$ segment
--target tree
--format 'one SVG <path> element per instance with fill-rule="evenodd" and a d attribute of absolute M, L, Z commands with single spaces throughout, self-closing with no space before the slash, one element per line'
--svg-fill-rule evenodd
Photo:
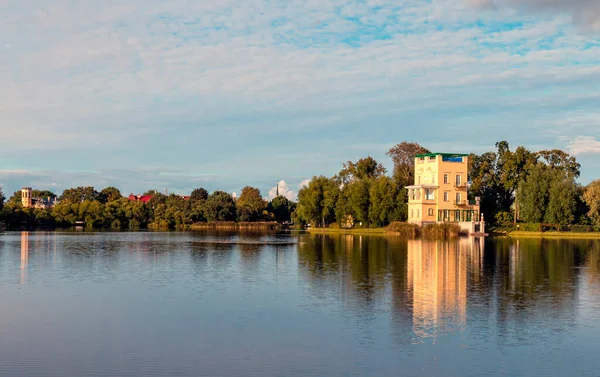
<path fill-rule="evenodd" d="M 267 207 L 267 211 L 273 214 L 276 222 L 282 223 L 291 221 L 292 214 L 293 214 L 296 208 L 296 203 L 289 200 L 283 196 L 276 196 L 272 201 L 268 203 Z"/>
<path fill-rule="evenodd" d="M 234 221 L 236 218 L 236 204 L 233 199 L 228 193 L 221 191 L 214 191 L 207 199 L 204 206 L 204 214 L 207 220 L 211 222 L 218 221 Z"/>
<path fill-rule="evenodd" d="M 98 199 L 98 192 L 93 188 L 95 187 L 87 186 L 85 187 L 80 187 L 68 189 L 64 190 L 62 194 L 59 198 L 59 201 L 68 201 L 72 203 L 81 203 L 86 200 L 89 201 L 93 201 Z"/>
<path fill-rule="evenodd" d="M 336 216 L 335 212 L 337 201 L 339 194 L 339 185 L 332 179 L 327 178 L 323 176 L 313 177 L 307 186 L 301 189 L 298 194 L 298 204 L 296 212 L 298 219 L 302 222 L 311 223 L 315 226 L 324 226 L 335 221 Z"/>
<path fill-rule="evenodd" d="M 262 197 L 259 189 L 247 186 L 242 189 L 240 196 L 237 200 L 236 205 L 240 221 L 255 221 L 259 219 L 263 211 L 266 207 L 266 203 Z"/>
<path fill-rule="evenodd" d="M 373 181 L 370 187 L 369 194 L 370 203 L 369 214 L 369 219 L 372 225 L 379 227 L 387 226 L 394 218 L 394 214 L 396 203 L 396 198 L 395 196 L 397 189 L 395 182 L 391 178 L 384 176 Z"/>
<path fill-rule="evenodd" d="M 207 190 L 203 188 L 197 188 L 192 191 L 189 200 L 192 202 L 203 202 L 208 198 L 209 194 Z"/>
<path fill-rule="evenodd" d="M 122 198 L 121 191 L 114 187 L 110 186 L 105 188 L 99 193 L 99 194 L 97 199 L 102 203 L 107 203 L 111 202 L 116 201 Z"/>
<path fill-rule="evenodd" d="M 5 200 L 6 199 L 4 195 L 1 186 L 0 188 L 0 209 L 1 211 L 4 206 Z"/>
<path fill-rule="evenodd" d="M 551 169 L 551 174 L 549 178 L 551 180 L 549 192 L 548 204 L 544 218 L 545 222 L 553 224 L 568 225 L 574 223 L 576 216 L 578 193 L 578 188 L 571 174 L 565 174 L 564 170 Z"/>
<path fill-rule="evenodd" d="M 369 193 L 371 180 L 365 179 L 364 179 L 350 183 L 347 187 L 347 192 L 346 197 L 348 201 L 349 207 L 352 211 L 352 214 L 355 219 L 363 223 L 363 226 L 369 226 L 369 217 L 370 197 Z"/>
<path fill-rule="evenodd" d="M 576 158 L 561 150 L 555 149 L 551 150 L 544 150 L 537 152 L 538 160 L 554 169 L 559 169 L 564 171 L 568 174 L 572 175 L 577 178 L 580 176 L 580 169 L 581 165 L 577 163 Z"/>
<path fill-rule="evenodd" d="M 600 180 L 596 180 L 586 186 L 584 191 L 583 198 L 586 204 L 589 209 L 588 214 L 589 217 L 595 225 L 600 225 Z"/>
<path fill-rule="evenodd" d="M 49 190 L 32 190 L 32 197 L 35 198 L 48 198 L 48 197 L 52 198 L 56 198 L 56 194 Z"/>
<path fill-rule="evenodd" d="M 414 157 L 419 154 L 431 153 L 429 150 L 414 142 L 402 142 L 391 148 L 386 154 L 392 158 L 394 165 L 394 169 L 393 176 L 400 188 L 413 184 L 414 180 Z"/>
<path fill-rule="evenodd" d="M 339 180 L 341 184 L 346 184 L 360 180 L 370 178 L 377 178 L 386 174 L 386 170 L 384 166 L 371 157 L 369 155 L 368 157 L 360 159 L 356 162 L 349 161 L 343 164 L 343 168 L 338 175 Z"/>
<path fill-rule="evenodd" d="M 543 165 L 537 165 L 531 169 L 527 178 L 522 183 L 519 188 L 519 205 L 521 209 L 521 217 L 525 222 L 540 223 L 544 220 L 545 210 L 548 202 L 550 187 L 550 181 L 547 167 Z"/>

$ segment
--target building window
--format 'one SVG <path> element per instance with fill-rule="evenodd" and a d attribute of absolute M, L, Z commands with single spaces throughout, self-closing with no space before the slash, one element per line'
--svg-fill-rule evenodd
<path fill-rule="evenodd" d="M 448 174 L 444 174 L 444 184 L 448 184 L 449 182 L 449 178 Z"/>
<path fill-rule="evenodd" d="M 434 211 L 433 208 L 429 208 L 428 210 L 428 214 L 429 216 L 433 216 L 434 215 Z"/>
<path fill-rule="evenodd" d="M 461 179 L 462 181 L 461 177 L 462 179 L 461 175 L 456 175 L 456 184 L 457 188 L 459 186 L 461 186 Z"/>
<path fill-rule="evenodd" d="M 421 184 L 421 176 L 418 176 L 417 179 L 418 184 Z"/>
<path fill-rule="evenodd" d="M 435 184 L 435 175 L 432 175 L 432 183 Z"/>
<path fill-rule="evenodd" d="M 419 218 L 420 218 L 420 211 L 418 208 L 416 211 L 416 217 Z"/>
<path fill-rule="evenodd" d="M 444 201 L 447 202 L 449 201 L 449 192 L 444 192 Z"/>
<path fill-rule="evenodd" d="M 426 189 L 426 200 L 435 200 L 435 196 L 434 191 L 433 189 Z"/>
<path fill-rule="evenodd" d="M 415 210 L 411 209 L 410 217 L 413 218 L 414 218 L 414 211 Z"/>
<path fill-rule="evenodd" d="M 456 193 L 456 200 L 457 204 L 460 204 L 461 202 L 461 195 L 460 193 Z"/>

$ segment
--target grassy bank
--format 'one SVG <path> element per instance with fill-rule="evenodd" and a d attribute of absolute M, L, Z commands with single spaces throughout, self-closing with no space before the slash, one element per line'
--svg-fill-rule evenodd
<path fill-rule="evenodd" d="M 210 223 L 197 223 L 190 226 L 190 230 L 259 230 L 263 231 L 268 230 L 281 230 L 281 225 L 276 222 L 212 222 Z"/>
<path fill-rule="evenodd" d="M 314 234 L 341 234 L 364 235 L 387 235 L 389 234 L 385 228 L 356 228 L 352 229 L 332 228 L 310 228 L 306 231 Z"/>
<path fill-rule="evenodd" d="M 523 231 L 511 231 L 507 232 L 495 232 L 491 234 L 494 236 L 502 236 L 516 238 L 579 238 L 596 239 L 600 239 L 600 232 L 563 232 L 551 231 L 545 232 Z"/>

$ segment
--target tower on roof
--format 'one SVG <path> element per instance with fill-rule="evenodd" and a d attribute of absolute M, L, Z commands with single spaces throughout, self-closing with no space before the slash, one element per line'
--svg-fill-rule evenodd
<path fill-rule="evenodd" d="M 22 197 L 22 206 L 25 208 L 29 208 L 33 207 L 32 188 L 30 187 L 23 187 L 21 191 Z"/>

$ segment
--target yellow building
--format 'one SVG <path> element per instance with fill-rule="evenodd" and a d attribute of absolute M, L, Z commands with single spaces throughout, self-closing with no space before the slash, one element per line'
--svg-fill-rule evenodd
<path fill-rule="evenodd" d="M 443 222 L 472 223 L 480 223 L 480 202 L 478 197 L 473 201 L 468 200 L 468 154 L 433 153 L 431 154 L 420 154 L 415 157 L 415 180 L 414 185 L 408 187 L 408 222 L 421 225 Z M 466 227 L 470 233 L 475 233 L 475 228 Z"/>

